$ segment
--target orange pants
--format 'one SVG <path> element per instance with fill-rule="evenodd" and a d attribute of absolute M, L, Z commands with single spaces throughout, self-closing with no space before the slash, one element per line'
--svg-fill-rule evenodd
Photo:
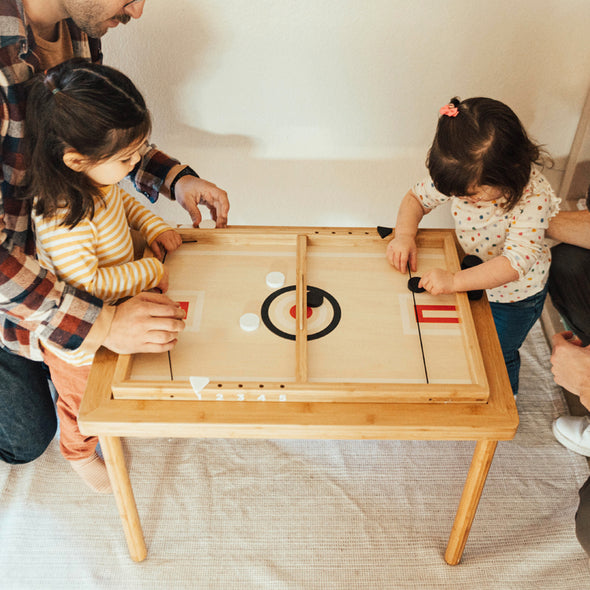
<path fill-rule="evenodd" d="M 57 411 L 60 427 L 60 450 L 66 460 L 79 460 L 91 456 L 95 450 L 99 439 L 94 436 L 87 437 L 81 433 L 78 427 L 77 419 L 82 399 L 88 379 L 91 365 L 78 367 L 70 364 L 56 356 L 48 350 L 44 350 L 44 362 L 48 365 L 52 381 L 58 393 Z"/>

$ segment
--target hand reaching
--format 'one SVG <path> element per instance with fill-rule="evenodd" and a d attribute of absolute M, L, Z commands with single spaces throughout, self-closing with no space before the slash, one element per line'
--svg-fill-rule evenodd
<path fill-rule="evenodd" d="M 177 249 L 182 243 L 182 239 L 179 233 L 171 229 L 158 235 L 150 245 L 151 249 L 158 260 L 163 261 L 164 257 L 167 252 L 171 252 Z"/>
<path fill-rule="evenodd" d="M 176 199 L 186 211 L 190 214 L 194 227 L 198 227 L 201 221 L 202 216 L 198 206 L 200 204 L 206 205 L 210 212 L 212 219 L 216 221 L 216 228 L 227 227 L 227 220 L 229 209 L 229 200 L 226 192 L 218 187 L 214 184 L 203 179 L 188 175 L 179 179 L 175 186 L 175 193 Z"/>
<path fill-rule="evenodd" d="M 405 273 L 409 263 L 410 271 L 415 272 L 417 268 L 417 248 L 415 239 L 404 235 L 400 235 L 391 240 L 387 247 L 386 256 L 390 263 L 400 272 Z"/>

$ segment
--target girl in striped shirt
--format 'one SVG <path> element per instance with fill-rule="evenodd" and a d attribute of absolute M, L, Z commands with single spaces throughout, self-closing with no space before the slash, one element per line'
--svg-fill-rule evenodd
<path fill-rule="evenodd" d="M 129 79 L 116 69 L 74 58 L 32 79 L 27 106 L 26 134 L 28 165 L 24 193 L 34 199 L 33 214 L 38 258 L 41 264 L 62 280 L 110 303 L 156 287 L 163 291 L 167 291 L 167 272 L 160 260 L 165 252 L 175 250 L 181 243 L 180 235 L 119 187 L 117 183 L 130 173 L 139 161 L 151 129 L 150 116 L 142 96 Z M 111 489 L 104 463 L 96 452 L 97 438 L 84 436 L 78 429 L 77 416 L 93 358 L 91 354 L 55 348 L 40 335 L 44 357 L 58 394 L 57 411 L 60 422 L 60 448 L 64 457 L 89 486 L 99 492 L 110 493 Z M 130 228 L 139 231 L 156 256 L 135 260 Z"/>

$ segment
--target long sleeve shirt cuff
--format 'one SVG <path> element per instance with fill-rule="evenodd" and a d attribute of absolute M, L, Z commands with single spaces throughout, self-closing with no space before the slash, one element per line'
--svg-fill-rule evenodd
<path fill-rule="evenodd" d="M 79 351 L 91 354 L 94 354 L 103 343 L 108 335 L 114 316 L 116 310 L 116 306 L 108 305 L 104 305 L 94 323 L 88 334 L 79 348 Z"/>

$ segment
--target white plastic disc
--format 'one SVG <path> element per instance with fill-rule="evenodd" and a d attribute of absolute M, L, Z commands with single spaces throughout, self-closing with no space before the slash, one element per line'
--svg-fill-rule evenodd
<path fill-rule="evenodd" d="M 270 272 L 266 277 L 266 282 L 269 288 L 280 288 L 284 286 L 285 280 L 285 275 L 280 272 L 276 271 L 274 272 Z"/>
<path fill-rule="evenodd" d="M 256 330 L 259 326 L 260 320 L 257 314 L 251 313 L 246 313 L 240 317 L 240 326 L 242 330 L 250 332 Z"/>
<path fill-rule="evenodd" d="M 211 229 L 216 227 L 216 223 L 214 220 L 210 219 L 203 219 L 199 225 L 200 230 L 201 229 Z"/>

